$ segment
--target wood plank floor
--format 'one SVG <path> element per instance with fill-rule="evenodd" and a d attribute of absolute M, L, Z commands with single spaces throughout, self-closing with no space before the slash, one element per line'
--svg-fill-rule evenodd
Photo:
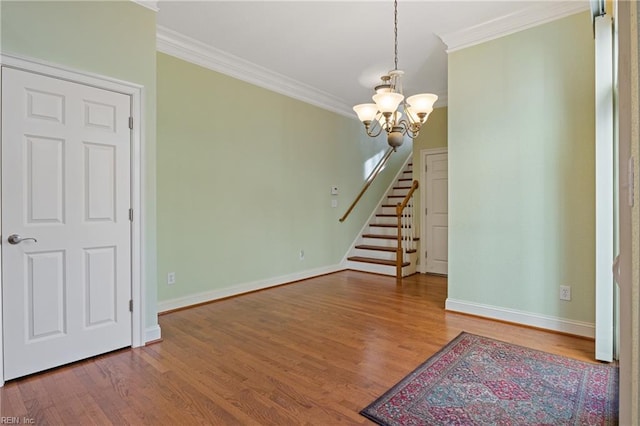
<path fill-rule="evenodd" d="M 139 424 L 300 425 L 370 424 L 358 412 L 460 333 L 465 331 L 587 361 L 594 360 L 594 344 L 591 340 L 551 333 L 444 311 L 447 278 L 417 274 L 406 279 L 402 288 L 396 288 L 394 278 L 351 271 L 345 271 L 159 316 L 164 341 L 142 348 L 122 350 L 10 382 L 0 389 L 0 415 L 31 419 L 38 425 Z"/>

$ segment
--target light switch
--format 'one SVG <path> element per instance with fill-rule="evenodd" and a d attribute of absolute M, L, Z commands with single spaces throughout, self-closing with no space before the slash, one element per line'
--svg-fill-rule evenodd
<path fill-rule="evenodd" d="M 332 199 L 331 202 L 331 207 L 333 208 L 337 208 L 338 204 L 338 200 L 336 199 Z"/>

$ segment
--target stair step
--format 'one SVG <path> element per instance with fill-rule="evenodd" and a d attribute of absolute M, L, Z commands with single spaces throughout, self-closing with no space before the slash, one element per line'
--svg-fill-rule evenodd
<path fill-rule="evenodd" d="M 396 266 L 396 264 L 395 260 L 385 260 L 373 258 L 357 256 L 352 256 L 354 257 L 348 257 L 348 261 L 353 261 L 360 262 L 376 264 L 392 266 Z M 411 264 L 408 262 L 403 262 L 402 265 L 404 267 L 408 266 Z"/>
<path fill-rule="evenodd" d="M 397 186 L 392 188 L 395 190 L 410 190 L 411 188 L 411 186 Z"/>
<path fill-rule="evenodd" d="M 376 214 L 376 217 L 397 217 L 397 215 L 395 214 Z"/>
<path fill-rule="evenodd" d="M 410 178 L 399 178 L 398 181 L 412 181 L 412 179 Z"/>
<path fill-rule="evenodd" d="M 396 228 L 398 227 L 397 224 L 370 224 L 369 226 L 373 227 L 392 228 Z M 409 228 L 411 227 L 409 226 L 403 226 L 404 229 Z"/>
<path fill-rule="evenodd" d="M 388 196 L 386 197 L 388 198 L 392 198 L 403 199 L 407 196 L 405 195 L 390 195 Z"/>
<path fill-rule="evenodd" d="M 359 245 L 355 246 L 356 249 L 371 250 L 376 251 L 395 252 L 398 250 L 394 247 L 376 246 L 372 245 Z"/>
<path fill-rule="evenodd" d="M 397 235 L 391 235 L 371 234 L 363 234 L 362 236 L 363 238 L 382 239 L 393 240 L 397 240 Z M 419 237 L 414 237 L 413 241 L 419 241 Z"/>
<path fill-rule="evenodd" d="M 393 240 L 397 240 L 397 235 L 395 236 L 388 235 L 372 234 L 363 234 L 362 237 L 365 238 L 384 239 Z"/>

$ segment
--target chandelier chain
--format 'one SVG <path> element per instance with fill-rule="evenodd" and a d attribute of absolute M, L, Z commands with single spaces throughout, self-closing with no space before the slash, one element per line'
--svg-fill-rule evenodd
<path fill-rule="evenodd" d="M 394 0 L 394 58 L 395 70 L 398 70 L 398 31 L 397 4 L 397 0 Z"/>

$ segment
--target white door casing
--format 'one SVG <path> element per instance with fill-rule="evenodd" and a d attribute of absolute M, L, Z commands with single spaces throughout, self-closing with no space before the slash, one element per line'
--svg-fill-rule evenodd
<path fill-rule="evenodd" d="M 614 284 L 611 266 L 614 256 L 614 101 L 612 17 L 608 15 L 595 17 L 595 42 L 596 68 L 595 77 L 596 115 L 596 167 L 596 230 L 596 262 L 595 301 L 596 305 L 595 318 L 595 359 L 603 361 L 612 362 L 614 354 Z"/>
<path fill-rule="evenodd" d="M 143 86 L 136 84 L 92 73 L 72 69 L 53 63 L 12 54 L 0 53 L 0 65 L 4 68 L 11 68 L 23 70 L 58 78 L 129 95 L 131 100 L 132 127 L 131 132 L 131 205 L 133 209 L 131 227 L 131 282 L 133 306 L 132 327 L 132 347 L 143 346 L 148 341 L 160 338 L 160 329 L 156 322 L 145 329 L 146 298 L 146 274 L 143 266 L 146 262 L 145 249 L 145 239 L 144 206 L 142 202 L 145 198 L 145 163 L 141 160 L 145 157 L 144 106 L 143 102 L 145 90 Z M 0 387 L 4 384 L 5 377 L 4 370 L 3 350 L 0 350 Z M 0 342 L 4 342 L 3 334 L 2 295 L 0 290 Z M 8 206 L 0 206 L 0 211 L 9 208 Z M 0 277 L 4 276 L 0 262 Z M 6 243 L 0 246 L 4 250 Z M 4 287 L 4 283 L 0 280 L 0 285 Z"/>
<path fill-rule="evenodd" d="M 447 275 L 448 271 L 448 155 L 446 149 L 431 149 L 421 151 L 422 165 L 421 180 L 424 184 L 422 190 L 423 210 L 421 228 L 421 240 L 425 242 L 421 253 L 423 268 L 422 272 Z"/>

